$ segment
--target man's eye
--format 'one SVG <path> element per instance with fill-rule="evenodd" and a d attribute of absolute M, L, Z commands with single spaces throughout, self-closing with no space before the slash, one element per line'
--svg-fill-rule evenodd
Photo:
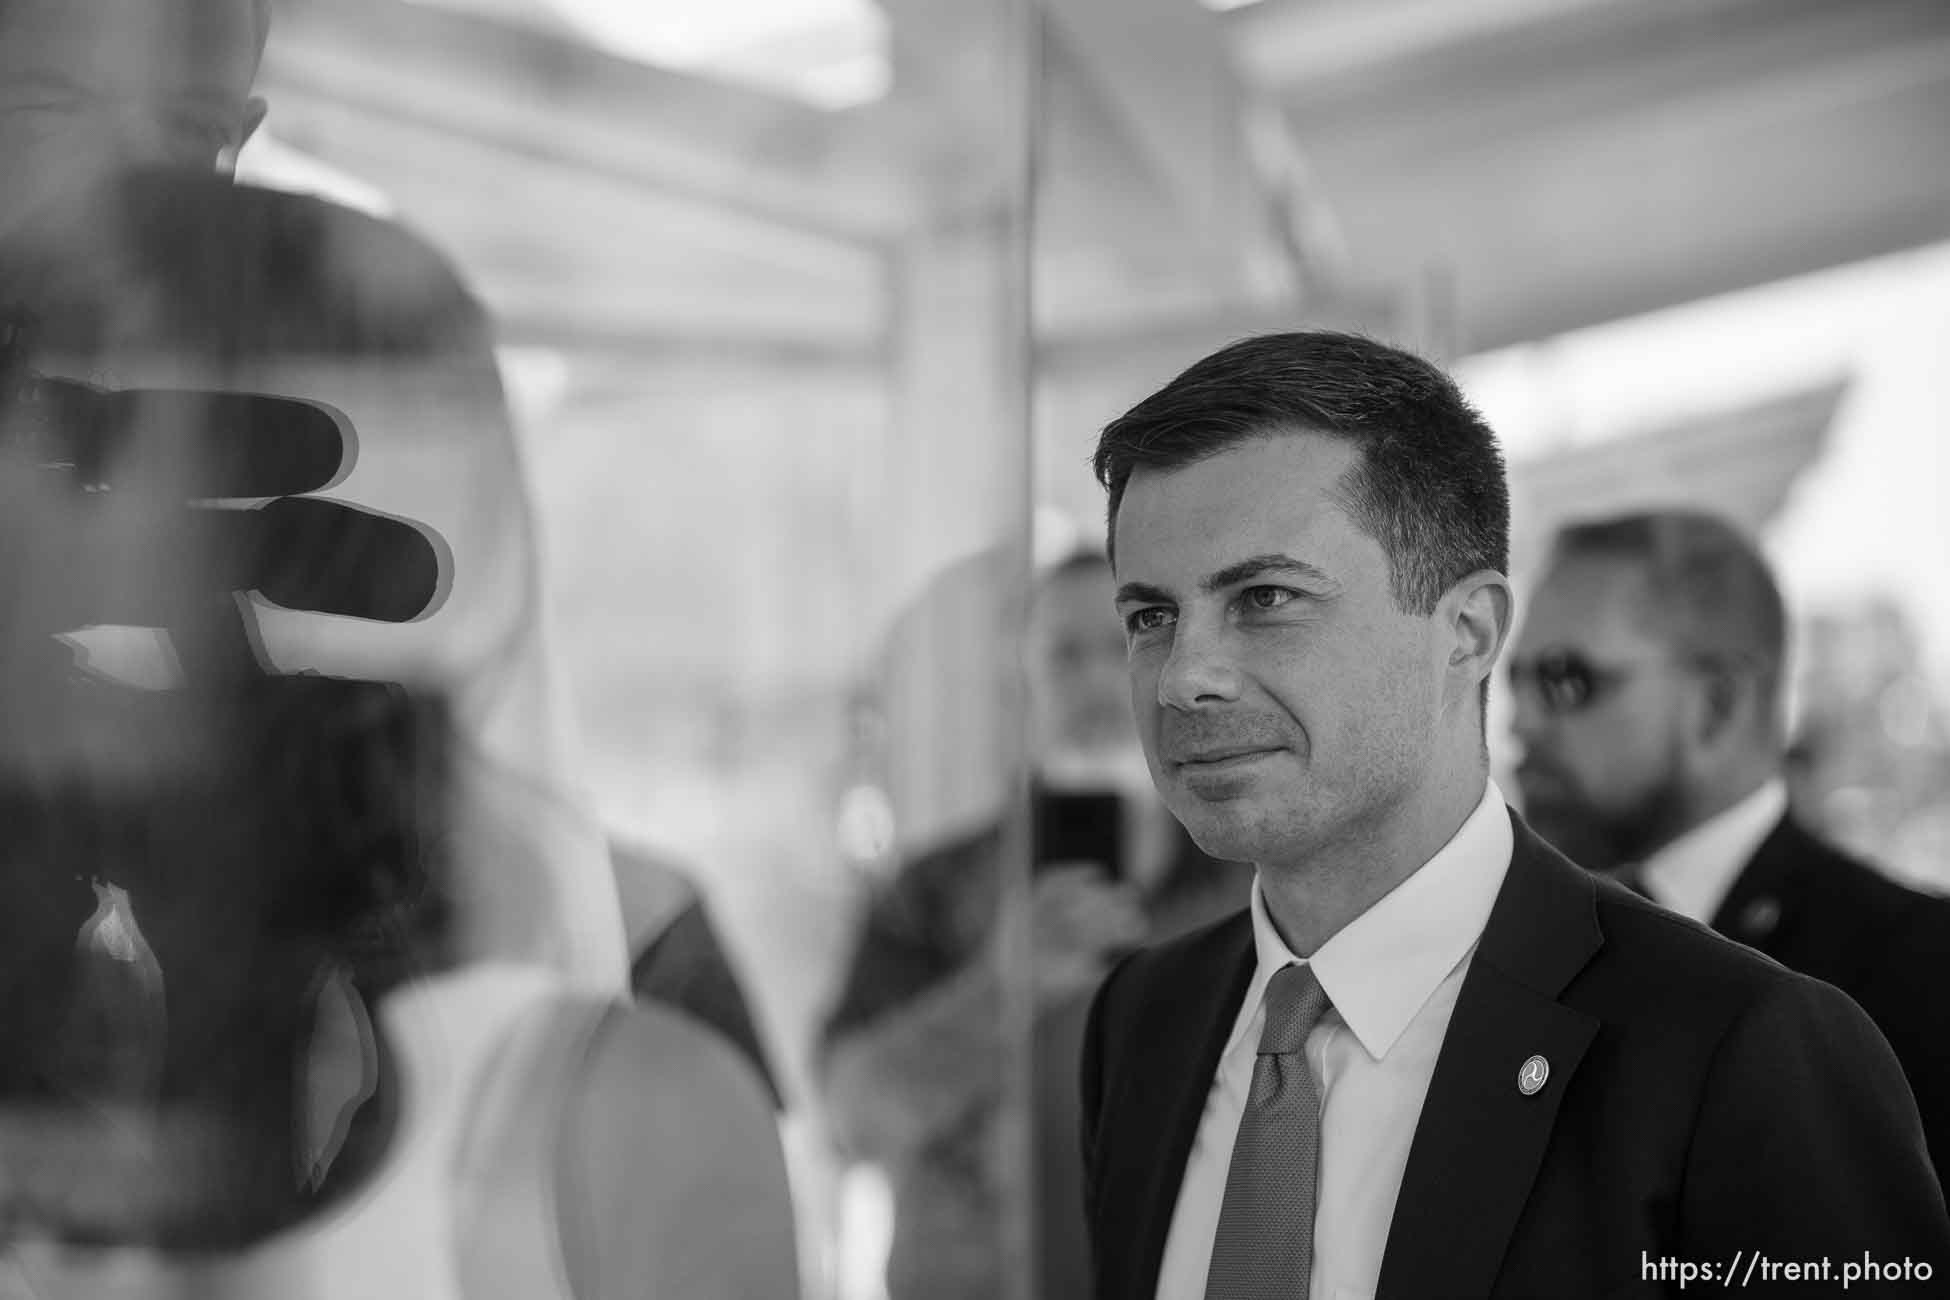
<path fill-rule="evenodd" d="M 1157 630 L 1168 625 L 1171 618 L 1170 611 L 1160 607 L 1150 607 L 1133 611 L 1126 619 L 1126 628 L 1133 634 L 1143 632 Z"/>
<path fill-rule="evenodd" d="M 1297 593 L 1282 587 L 1261 585 L 1248 588 L 1244 593 L 1244 599 L 1250 608 L 1262 611 L 1276 609 L 1293 600 Z"/>
<path fill-rule="evenodd" d="M 1593 693 L 1593 684 L 1589 678 L 1581 674 L 1571 673 L 1561 673 L 1550 675 L 1539 674 L 1539 686 L 1550 708 L 1558 712 L 1568 712 L 1580 709 L 1589 702 Z"/>

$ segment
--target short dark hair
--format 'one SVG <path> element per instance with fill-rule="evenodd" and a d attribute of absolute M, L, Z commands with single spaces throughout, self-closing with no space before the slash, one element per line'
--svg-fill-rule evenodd
<path fill-rule="evenodd" d="M 1114 558 L 1116 518 L 1129 478 L 1140 469 L 1173 471 L 1255 439 L 1287 432 L 1312 432 L 1346 440 L 1358 446 L 1362 458 L 1338 486 L 1351 519 L 1381 545 L 1389 560 L 1392 595 L 1403 611 L 1430 615 L 1443 594 L 1466 574 L 1485 569 L 1508 572 L 1509 496 L 1503 458 L 1493 432 L 1448 376 L 1417 356 L 1358 335 L 1313 331 L 1265 335 L 1237 342 L 1199 361 L 1104 428 L 1092 463 L 1098 479 L 1109 493 L 1107 539 Z"/>
<path fill-rule="evenodd" d="M 1768 565 L 1755 543 L 1730 521 L 1705 511 L 1672 508 L 1642 510 L 1568 524 L 1555 537 L 1552 555 L 1614 557 L 1638 566 L 1649 584 L 1643 600 L 1646 619 L 1682 654 L 1710 661 L 1745 663 L 1758 671 L 1768 698 L 1779 697 L 1788 632 L 1784 602 Z"/>

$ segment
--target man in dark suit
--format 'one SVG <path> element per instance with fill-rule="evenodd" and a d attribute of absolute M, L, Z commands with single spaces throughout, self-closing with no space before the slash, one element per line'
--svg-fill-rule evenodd
<path fill-rule="evenodd" d="M 1950 901 L 1908 889 L 1815 837 L 1792 816 L 1781 770 L 1787 743 L 1782 704 L 1786 626 L 1781 596 L 1762 556 L 1733 526 L 1708 514 L 1672 510 L 1635 513 L 1569 526 L 1557 539 L 1512 660 L 1525 813 L 1545 836 L 1592 870 L 1611 872 L 1666 906 L 1847 992 L 1871 1015 L 1903 1063 L 1939 1167 L 1950 1149 Z"/>
<path fill-rule="evenodd" d="M 1206 358 L 1106 428 L 1098 447 L 1139 728 L 1157 787 L 1203 850 L 1258 867 L 1248 912 L 1125 960 L 1103 984 L 1091 1013 L 1081 1074 L 1088 1210 L 1100 1298 L 1572 1296 L 1650 1295 L 1709 1277 L 1784 1285 L 1778 1262 L 1827 1262 L 1830 1291 L 1907 1258 L 1909 1291 L 1950 1267 L 1950 1224 L 1910 1093 L 1883 1037 L 1850 1000 L 1570 865 L 1509 812 L 1489 776 L 1483 730 L 1484 689 L 1511 626 L 1507 485 L 1494 437 L 1445 376 L 1412 356 L 1348 335 L 1311 332 L 1247 340 Z"/>

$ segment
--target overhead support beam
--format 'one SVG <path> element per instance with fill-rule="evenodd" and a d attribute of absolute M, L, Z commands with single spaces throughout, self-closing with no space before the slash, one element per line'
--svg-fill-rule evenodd
<path fill-rule="evenodd" d="M 1318 297 L 1303 304 L 1245 304 L 1199 313 L 1187 313 L 1093 329 L 1075 329 L 1042 340 L 1037 350 L 1039 373 L 1050 382 L 1065 382 L 1096 373 L 1133 368 L 1182 367 L 1198 357 L 1250 335 L 1306 329 L 1338 329 L 1395 341 L 1427 351 L 1440 351 L 1439 341 L 1424 336 L 1429 313 L 1411 296 L 1378 285 L 1362 290 L 1345 290 L 1332 298 Z"/>
<path fill-rule="evenodd" d="M 780 349 L 820 366 L 885 355 L 891 260 L 913 232 L 971 212 L 1001 183 L 983 172 L 993 154 L 966 145 L 988 137 L 997 108 L 994 79 L 966 57 L 985 6 L 950 0 L 885 0 L 896 78 L 885 101 L 836 113 L 710 78 L 610 56 L 536 23 L 399 0 L 285 0 L 262 80 L 274 136 L 384 193 L 398 213 L 452 250 L 512 338 L 639 341 L 659 352 L 686 330 L 756 350 Z M 1187 0 L 1042 0 L 1037 9 L 1044 53 L 1034 84 L 1039 162 L 1034 231 L 1036 333 L 1056 346 L 1104 322 L 1250 306 L 1288 318 L 1300 287 L 1331 302 L 1340 284 L 1305 265 L 1319 221 L 1297 214 L 1293 141 L 1236 76 L 1217 17 Z"/>
<path fill-rule="evenodd" d="M 1635 509 L 1696 507 L 1715 511 L 1755 534 L 1761 533 L 1785 504 L 1800 476 L 1823 455 L 1848 380 L 1835 376 L 1819 384 L 1760 402 L 1593 445 L 1580 446 L 1519 460 L 1511 466 L 1512 488 L 1521 525 L 1515 542 L 1520 551 L 1535 552 L 1557 528 L 1575 518 L 1591 519 Z"/>
<path fill-rule="evenodd" d="M 1086 87 L 1107 109 L 1129 149 L 1169 203 L 1171 220 L 1164 222 L 1184 242 L 1186 254 L 1219 283 L 1247 287 L 1257 269 L 1264 276 L 1273 237 L 1245 136 L 1246 91 L 1239 81 L 1217 15 L 1189 0 L 1046 0 L 1046 39 L 1062 60 L 1054 67 Z"/>
<path fill-rule="evenodd" d="M 1310 259 L 1324 263 L 1319 195 L 1305 187 L 1295 145 L 1278 115 L 1240 77 L 1219 16 L 1188 0 L 1044 0 L 1040 122 L 1038 244 L 1043 260 L 1124 258 L 1135 278 L 1156 277 L 1163 266 L 1226 297 L 1286 301 L 1302 281 L 1325 278 L 1320 268 L 1296 264 Z M 952 0 L 885 0 L 894 42 L 895 89 L 925 87 L 923 99 L 952 122 L 978 122 L 995 107 L 991 88 L 967 80 L 957 54 L 970 7 Z"/>
<path fill-rule="evenodd" d="M 272 127 L 304 148 L 308 118 L 319 105 L 349 104 L 462 137 L 492 142 L 506 152 L 712 202 L 734 212 L 847 242 L 871 242 L 892 228 L 906 209 L 905 182 L 887 162 L 869 113 L 824 111 L 767 93 L 615 57 L 562 37 L 444 9 L 389 0 L 287 0 L 261 81 L 273 110 Z"/>
<path fill-rule="evenodd" d="M 1333 197 L 1356 265 L 1384 276 L 1438 265 L 1453 273 L 1462 347 L 1484 351 L 1944 240 L 1950 236 L 1950 9 L 1939 0 L 1653 0 L 1628 4 L 1570 0 L 1494 0 L 1436 7 L 1423 0 L 1365 0 L 1360 4 L 1269 0 L 1228 16 L 1242 58 L 1278 90 L 1315 170 Z"/>

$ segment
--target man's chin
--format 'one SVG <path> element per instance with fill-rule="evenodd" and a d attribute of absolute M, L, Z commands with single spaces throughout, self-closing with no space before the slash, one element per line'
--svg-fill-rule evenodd
<path fill-rule="evenodd" d="M 1264 856 L 1266 836 L 1256 819 L 1244 815 L 1238 804 L 1214 803 L 1189 797 L 1177 791 L 1169 802 L 1174 816 L 1200 851 L 1207 856 L 1221 861 L 1256 862 Z"/>

